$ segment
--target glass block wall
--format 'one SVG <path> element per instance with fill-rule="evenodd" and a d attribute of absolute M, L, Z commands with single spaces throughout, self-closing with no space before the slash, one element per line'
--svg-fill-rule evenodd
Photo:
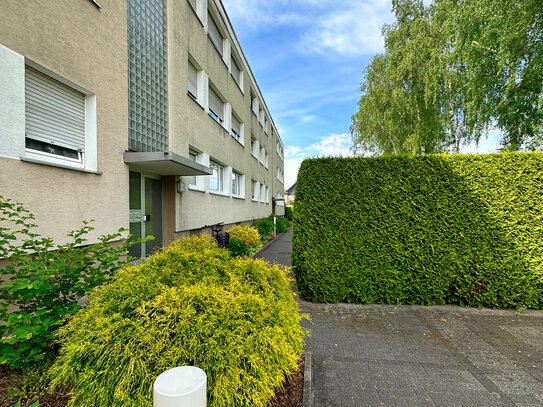
<path fill-rule="evenodd" d="M 168 151 L 168 143 L 167 122 L 168 118 L 167 87 L 167 40 L 166 17 L 166 0 L 127 0 L 128 24 L 129 110 L 129 146 L 130 150 L 145 152 L 152 151 Z"/>

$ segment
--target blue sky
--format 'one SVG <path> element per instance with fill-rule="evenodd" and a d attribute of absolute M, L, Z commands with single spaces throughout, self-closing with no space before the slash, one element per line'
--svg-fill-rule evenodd
<path fill-rule="evenodd" d="M 350 155 L 349 148 L 351 144 L 349 128 L 352 114 L 356 113 L 360 86 L 365 68 L 375 54 L 383 50 L 381 31 L 383 24 L 393 22 L 391 0 L 223 0 L 239 40 L 271 113 L 285 146 L 285 188 L 289 187 L 295 182 L 299 165 L 304 158 L 319 155 Z M 474 146 L 464 147 L 464 152 L 494 152 L 497 144 L 494 139 L 482 140 L 478 150 Z"/>

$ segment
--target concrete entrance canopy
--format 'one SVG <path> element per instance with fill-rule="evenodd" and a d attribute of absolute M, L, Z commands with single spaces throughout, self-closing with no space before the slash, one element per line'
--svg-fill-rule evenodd
<path fill-rule="evenodd" d="M 173 152 L 124 152 L 124 160 L 125 164 L 129 164 L 131 168 L 137 169 L 164 176 L 169 176 L 174 175 L 179 176 L 202 175 L 212 175 L 212 170 L 205 166 L 197 163 L 187 158 L 181 156 Z"/>

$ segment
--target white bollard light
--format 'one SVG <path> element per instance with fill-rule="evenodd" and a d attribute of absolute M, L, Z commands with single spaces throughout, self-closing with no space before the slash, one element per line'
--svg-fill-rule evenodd
<path fill-rule="evenodd" d="M 153 390 L 153 407 L 206 407 L 207 375 L 202 369 L 191 366 L 182 366 L 167 370 L 158 376 L 154 383 Z"/>

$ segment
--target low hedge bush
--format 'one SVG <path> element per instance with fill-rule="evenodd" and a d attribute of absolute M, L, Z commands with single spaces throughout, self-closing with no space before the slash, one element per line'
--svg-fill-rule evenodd
<path fill-rule="evenodd" d="M 253 225 L 258 231 L 258 232 L 262 239 L 266 239 L 270 237 L 273 233 L 273 220 L 268 217 L 269 218 L 264 218 L 258 219 L 253 221 Z"/>
<path fill-rule="evenodd" d="M 543 308 L 543 153 L 505 153 L 489 155 L 397 156 L 374 158 L 325 158 L 304 160 L 299 171 L 296 193 L 296 214 L 294 218 L 292 259 L 299 289 L 304 297 L 319 302 L 396 303 L 439 304 L 450 303 L 473 306 Z"/>
<path fill-rule="evenodd" d="M 202 368 L 208 375 L 208 403 L 209 407 L 228 406 L 264 406 L 284 379 L 285 375 L 295 371 L 302 348 L 304 332 L 299 324 L 301 318 L 286 275 L 287 269 L 249 258 L 232 258 L 226 249 L 218 249 L 212 237 L 202 236 L 178 241 L 150 257 L 144 264 L 123 268 L 112 283 L 91 293 L 88 307 L 80 311 L 60 332 L 61 353 L 50 372 L 54 386 L 69 385 L 72 390 L 71 406 L 152 406 L 152 383 L 160 373 L 175 366 L 192 365 Z"/>
<path fill-rule="evenodd" d="M 273 234 L 274 228 L 274 220 L 273 222 L 274 215 L 270 215 L 269 217 L 265 218 L 258 219 L 253 222 L 253 226 L 256 227 L 260 235 L 264 238 L 269 238 Z M 277 233 L 282 233 L 286 232 L 291 223 L 285 217 L 281 216 L 276 216 L 276 223 L 275 225 Z"/>
<path fill-rule="evenodd" d="M 244 242 L 250 246 L 250 247 L 254 247 L 259 244 L 261 239 L 257 229 L 253 227 L 249 226 L 241 226 L 237 225 L 230 228 L 228 232 L 231 238 L 238 239 Z"/>

